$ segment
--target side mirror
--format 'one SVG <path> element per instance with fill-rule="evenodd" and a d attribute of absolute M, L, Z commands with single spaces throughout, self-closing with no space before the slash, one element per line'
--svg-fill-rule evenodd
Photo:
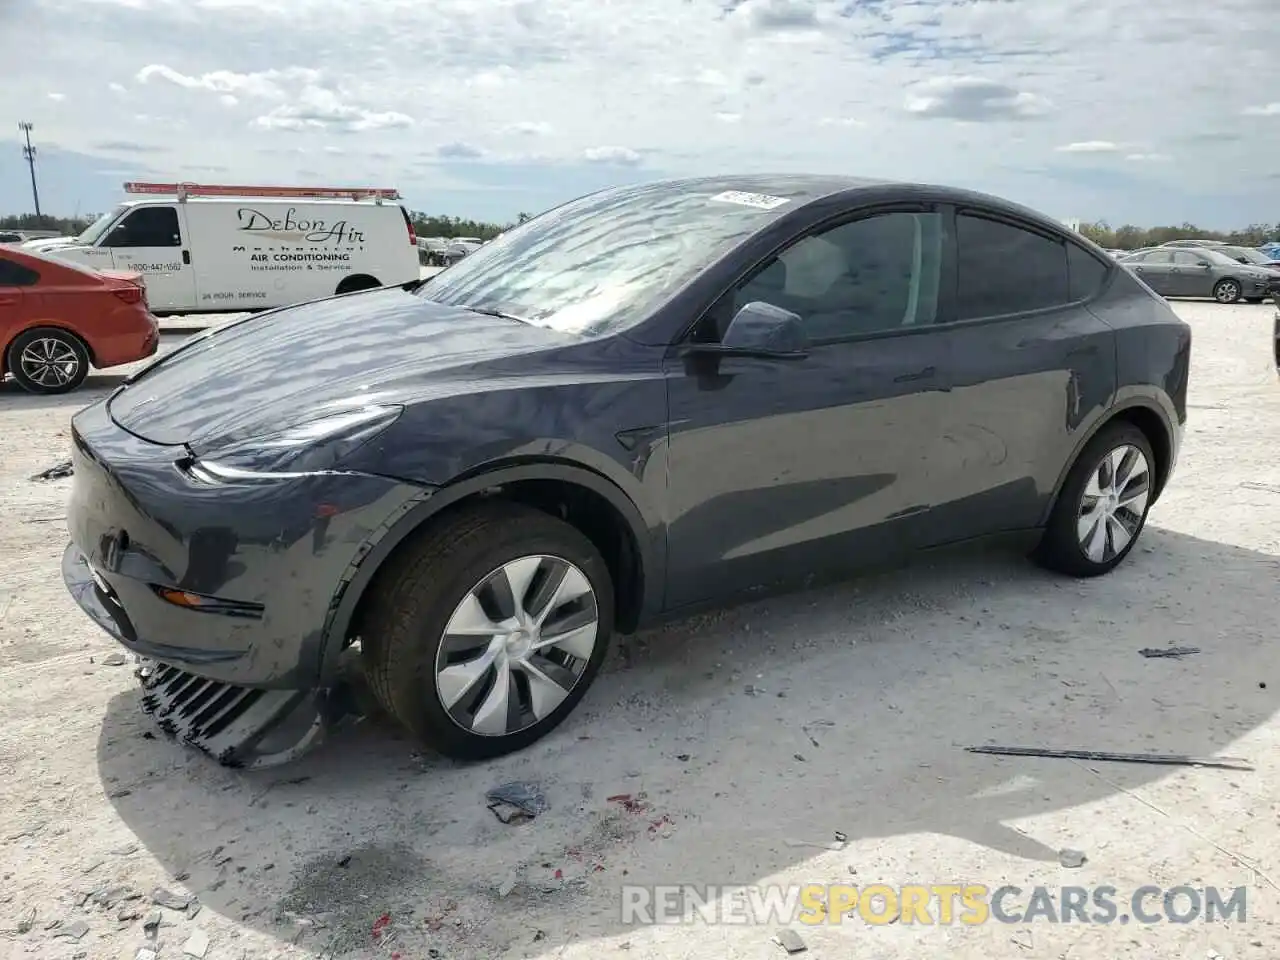
<path fill-rule="evenodd" d="M 809 342 L 804 330 L 802 320 L 797 314 L 763 301 L 753 301 L 741 307 L 732 319 L 719 343 L 693 343 L 688 345 L 687 352 L 735 356 L 748 356 L 772 359 L 799 359 L 808 355 Z"/>

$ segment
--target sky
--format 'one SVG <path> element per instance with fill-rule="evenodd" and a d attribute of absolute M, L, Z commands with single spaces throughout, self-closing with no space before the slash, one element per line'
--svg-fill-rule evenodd
<path fill-rule="evenodd" d="M 1190 222 L 1217 230 L 1280 219 L 1280 25 L 1273 0 L 582 0 L 0 0 L 0 212 L 31 211 L 31 191 L 16 124 L 32 122 L 42 209 L 60 215 L 101 212 L 120 200 L 124 180 L 397 187 L 411 209 L 504 222 L 611 184 L 706 173 L 808 172 L 858 175 L 964 186 L 1023 202 L 1052 216 L 1144 225 Z"/>

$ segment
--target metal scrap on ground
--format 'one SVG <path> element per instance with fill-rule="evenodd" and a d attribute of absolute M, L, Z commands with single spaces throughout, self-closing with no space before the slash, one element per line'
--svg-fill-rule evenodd
<path fill-rule="evenodd" d="M 34 481 L 43 481 L 61 479 L 73 475 L 73 462 L 69 459 L 60 462 L 44 470 L 32 475 L 30 479 Z"/>
<path fill-rule="evenodd" d="M 510 782 L 493 788 L 486 793 L 488 808 L 502 823 L 513 823 L 525 819 L 533 819 L 547 809 L 546 800 L 537 784 L 526 782 Z"/>
<path fill-rule="evenodd" d="M 1255 768 L 1245 759 L 1226 757 L 1197 757 L 1177 754 L 1127 753 L 1070 749 L 1057 749 L 1005 746 L 971 746 L 965 748 L 966 752 L 1004 756 L 1075 759 L 1093 761 L 1146 763 L 1150 764 L 1190 766 L 1251 771 Z"/>
<path fill-rule="evenodd" d="M 1169 648 L 1144 648 L 1138 651 L 1140 655 L 1146 658 L 1180 658 L 1186 656 L 1200 653 L 1201 649 L 1197 647 L 1173 647 Z"/>

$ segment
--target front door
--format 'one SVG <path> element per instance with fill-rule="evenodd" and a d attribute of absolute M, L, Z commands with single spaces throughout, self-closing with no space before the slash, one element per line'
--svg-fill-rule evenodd
<path fill-rule="evenodd" d="M 668 577 L 665 603 L 669 609 L 728 596 L 760 586 L 841 572 L 915 547 L 933 495 L 934 456 L 945 402 L 945 341 L 935 331 L 942 261 L 947 247 L 941 214 L 929 207 L 873 213 L 802 237 L 730 290 L 694 328 L 691 338 L 717 340 L 738 308 L 751 301 L 765 301 L 798 314 L 812 343 L 806 358 L 781 360 L 705 356 L 671 357 L 666 371 L 669 395 Z"/>
<path fill-rule="evenodd" d="M 1210 297 L 1215 282 L 1214 273 L 1211 267 L 1206 265 L 1205 258 L 1197 252 L 1180 250 L 1174 252 L 1173 273 L 1170 295 L 1182 297 Z"/>
<path fill-rule="evenodd" d="M 177 312 L 194 309 L 196 305 L 196 284 L 186 232 L 183 211 L 176 204 L 139 206 L 131 211 L 104 236 L 100 245 L 111 250 L 114 268 L 141 273 L 145 280 L 148 302 L 152 310 L 159 312 Z"/>

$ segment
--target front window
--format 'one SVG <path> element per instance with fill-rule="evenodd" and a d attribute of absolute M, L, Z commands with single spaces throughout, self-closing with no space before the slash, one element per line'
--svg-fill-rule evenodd
<path fill-rule="evenodd" d="M 1225 251 L 1232 257 L 1252 264 L 1261 265 L 1267 265 L 1270 261 L 1258 250 L 1242 247 L 1232 247 Z"/>
<path fill-rule="evenodd" d="M 1200 258 L 1219 265 L 1232 266 L 1238 266 L 1238 261 L 1227 255 L 1215 250 L 1206 249 L 1198 251 Z"/>
<path fill-rule="evenodd" d="M 482 246 L 420 288 L 419 296 L 439 303 L 507 314 L 525 321 L 567 333 L 596 335 L 633 326 L 732 247 L 793 207 L 782 198 L 723 192 L 699 185 L 658 183 L 599 192 L 562 205 L 514 228 Z"/>
<path fill-rule="evenodd" d="M 127 209 L 127 205 L 121 205 L 108 212 L 103 214 L 98 218 L 77 237 L 78 241 L 87 245 L 95 245 L 110 226 Z"/>

